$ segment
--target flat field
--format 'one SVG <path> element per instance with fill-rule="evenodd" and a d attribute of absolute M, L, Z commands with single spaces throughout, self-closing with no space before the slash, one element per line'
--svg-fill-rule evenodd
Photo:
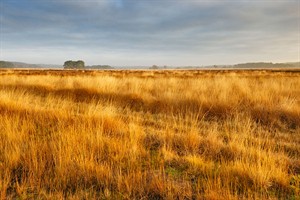
<path fill-rule="evenodd" d="M 133 70 L 80 71 L 72 70 L 0 70 L 0 199 L 7 199 L 300 199 L 300 71 L 292 70 L 166 70 L 161 71 Z"/>

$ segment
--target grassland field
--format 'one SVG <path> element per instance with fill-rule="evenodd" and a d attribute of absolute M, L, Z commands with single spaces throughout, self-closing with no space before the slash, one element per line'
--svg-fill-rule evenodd
<path fill-rule="evenodd" d="M 0 199 L 212 199 L 285 199 L 300 200 L 300 70 L 108 70 L 11 70 L 0 70 Z"/>

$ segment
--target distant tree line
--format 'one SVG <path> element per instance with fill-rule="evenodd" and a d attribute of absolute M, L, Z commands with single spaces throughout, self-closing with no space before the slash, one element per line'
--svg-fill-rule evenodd
<path fill-rule="evenodd" d="M 165 65 L 162 67 L 160 67 L 156 65 L 152 65 L 152 66 L 148 68 L 150 69 L 166 69 L 169 67 Z"/>
<path fill-rule="evenodd" d="M 109 65 L 93 65 L 91 66 L 86 66 L 86 69 L 115 69 Z"/>
<path fill-rule="evenodd" d="M 291 64 L 287 63 L 271 63 L 260 62 L 256 63 L 247 63 L 239 64 L 232 66 L 235 68 L 284 68 L 295 67 Z"/>
<path fill-rule="evenodd" d="M 14 68 L 15 67 L 13 63 L 5 61 L 0 61 L 0 68 Z"/>
<path fill-rule="evenodd" d="M 4 61 L 0 61 L 0 68 L 59 68 L 62 66 L 60 65 L 43 64 L 32 64 L 20 62 L 12 62 Z"/>
<path fill-rule="evenodd" d="M 64 66 L 64 69 L 115 69 L 109 65 L 99 65 L 85 66 L 85 65 L 84 61 L 80 60 L 76 61 L 69 60 L 65 62 L 63 66 Z"/>

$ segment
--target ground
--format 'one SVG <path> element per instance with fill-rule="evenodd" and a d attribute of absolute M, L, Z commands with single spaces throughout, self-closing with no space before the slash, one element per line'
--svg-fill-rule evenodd
<path fill-rule="evenodd" d="M 0 199 L 169 199 L 300 199 L 300 70 L 281 70 L 104 70 L 100 71 L 84 70 L 0 70 Z"/>

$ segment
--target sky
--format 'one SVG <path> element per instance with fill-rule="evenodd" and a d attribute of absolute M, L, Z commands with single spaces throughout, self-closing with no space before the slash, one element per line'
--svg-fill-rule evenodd
<path fill-rule="evenodd" d="M 107 64 L 114 66 L 150 66 L 154 65 L 181 66 L 197 66 L 221 64 L 231 64 L 249 62 L 299 62 L 300 34 L 299 28 L 300 20 L 300 0 L 190 0 L 0 0 L 0 60 L 25 62 L 29 63 L 62 64 L 67 60 L 84 60 L 88 65 Z"/>

